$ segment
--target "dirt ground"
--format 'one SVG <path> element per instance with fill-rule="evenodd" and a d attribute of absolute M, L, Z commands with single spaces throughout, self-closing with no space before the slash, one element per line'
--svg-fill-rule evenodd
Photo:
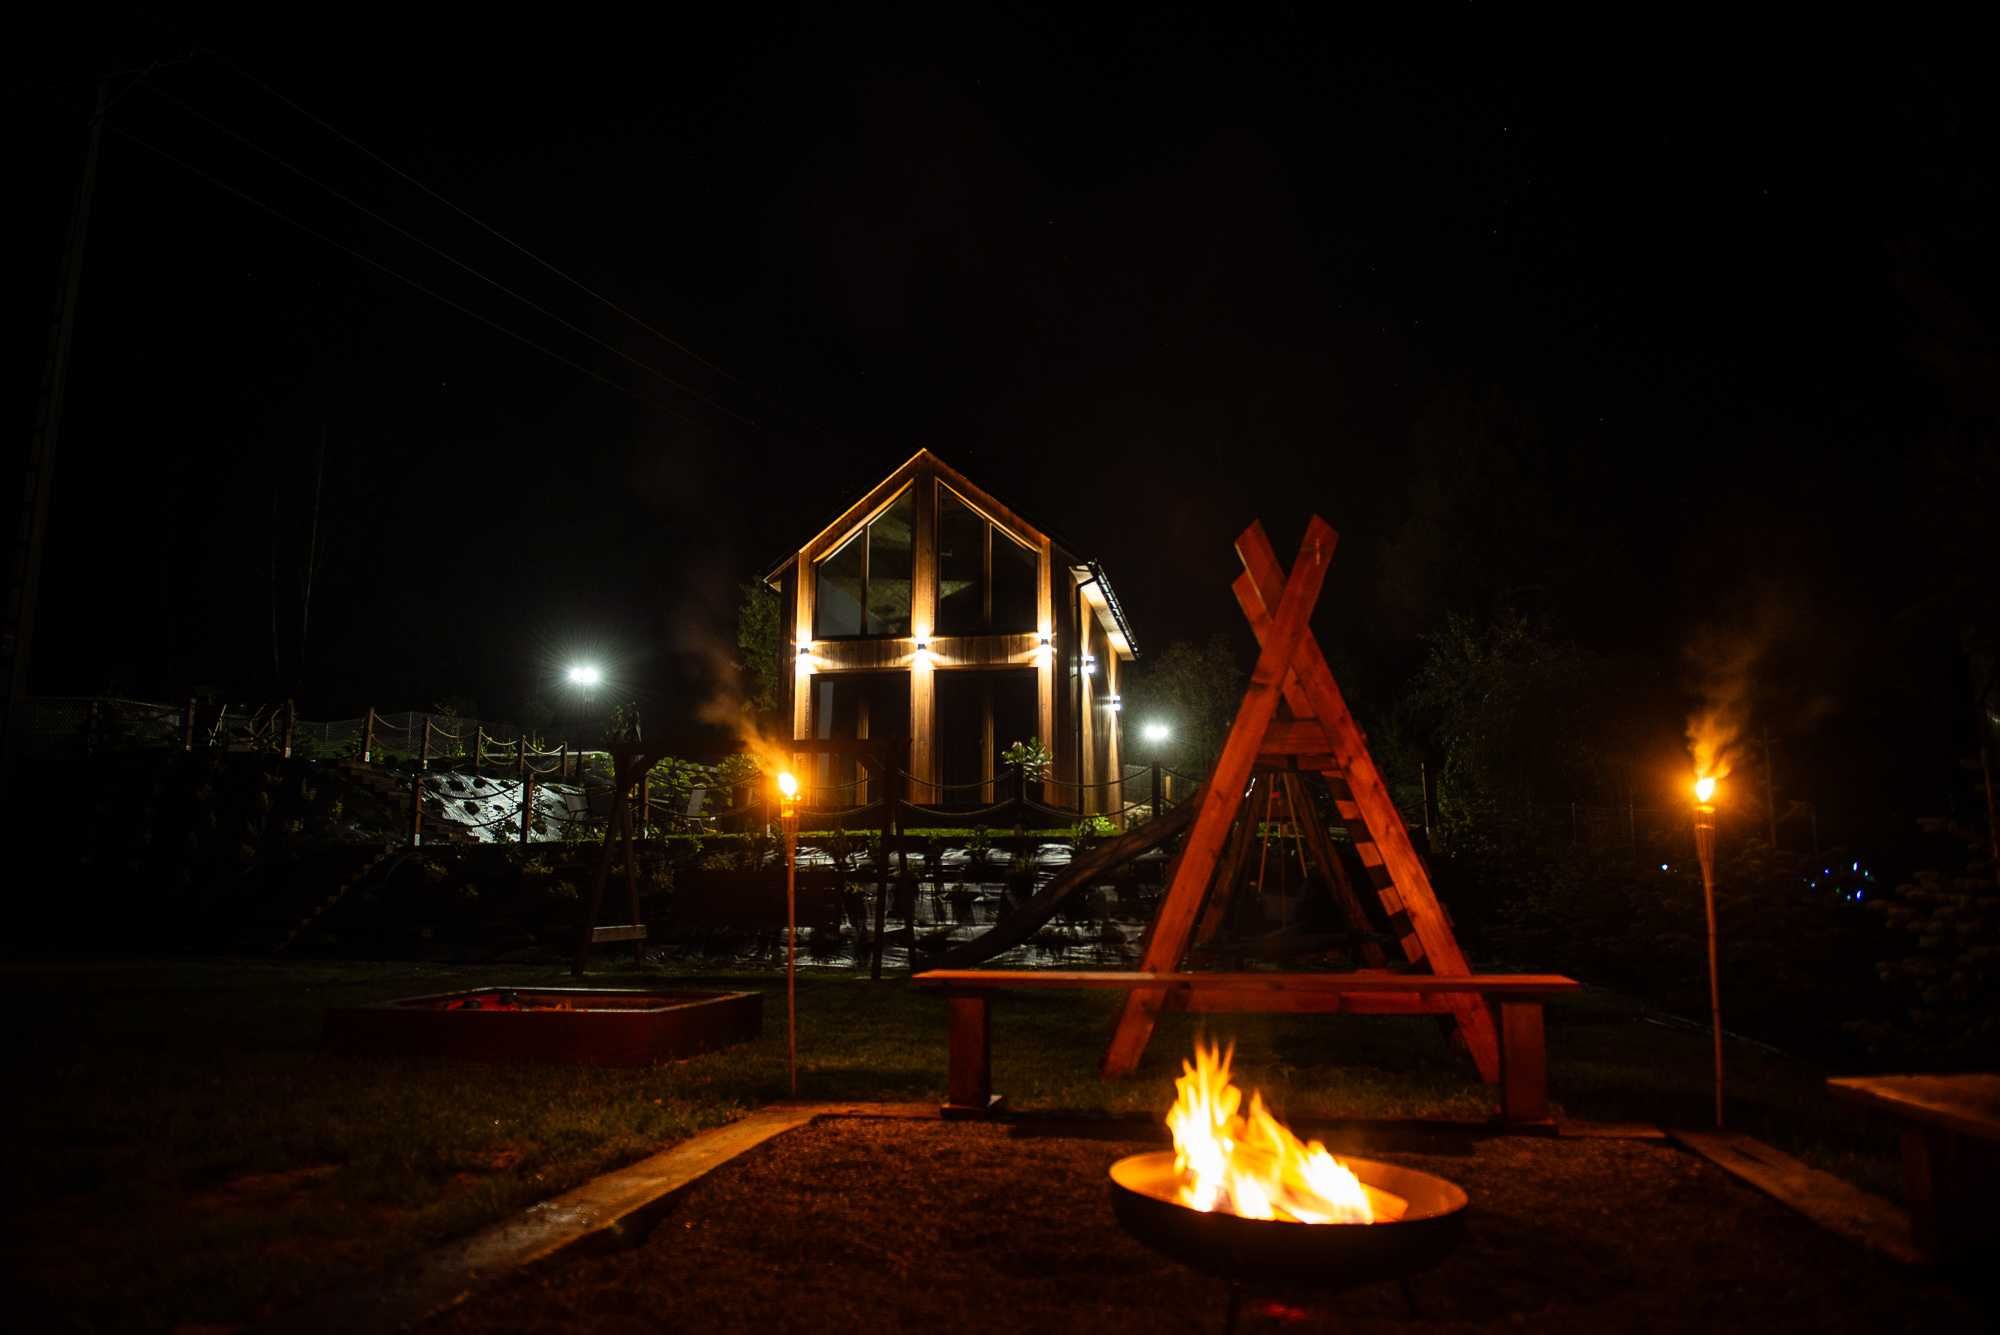
<path fill-rule="evenodd" d="M 928 1121 L 829 1120 L 787 1134 L 719 1169 L 683 1193 L 645 1238 L 620 1252 L 560 1258 L 507 1279 L 428 1328 L 457 1335 L 493 1332 L 817 1331 L 1218 1332 L 1223 1326 L 1226 1286 L 1160 1258 L 1126 1236 L 1113 1219 L 1105 1170 L 1120 1155 L 1161 1147 L 1128 1123 L 1093 1129 L 1075 1124 L 964 1125 Z M 1601 1332 L 1686 1330 L 1949 1331 L 1992 1328 L 1970 1297 L 1825 1232 L 1692 1155 L 1656 1141 L 1488 1137 L 1415 1130 L 1334 1147 L 1401 1162 L 1457 1180 L 1472 1198 L 1464 1247 L 1419 1281 L 1415 1315 L 1394 1283 L 1371 1285 L 1331 1298 L 1307 1292 L 1270 1294 L 1245 1306 L 1241 1331 L 1566 1330 Z"/>

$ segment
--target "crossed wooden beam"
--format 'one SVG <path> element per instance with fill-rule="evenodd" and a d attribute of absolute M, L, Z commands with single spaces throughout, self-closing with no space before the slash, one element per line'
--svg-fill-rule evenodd
<path fill-rule="evenodd" d="M 1380 904 L 1397 933 L 1406 959 L 1443 978 L 1471 973 L 1415 848 L 1309 626 L 1338 536 L 1321 517 L 1312 517 L 1291 571 L 1285 571 L 1259 523 L 1239 535 L 1235 548 L 1245 569 L 1231 587 L 1261 646 L 1257 663 L 1173 871 L 1142 955 L 1141 971 L 1174 972 L 1181 966 L 1252 773 L 1260 765 L 1321 773 L 1327 781 Z M 1134 1071 L 1163 1009 L 1186 991 L 1131 989 L 1100 1067 L 1107 1077 Z M 1477 994 L 1445 994 L 1459 1034 L 1488 1084 L 1500 1079 L 1500 1046 L 1491 1011 Z M 1356 1008 L 1382 1013 L 1380 996 L 1364 1001 L 1358 992 Z"/>

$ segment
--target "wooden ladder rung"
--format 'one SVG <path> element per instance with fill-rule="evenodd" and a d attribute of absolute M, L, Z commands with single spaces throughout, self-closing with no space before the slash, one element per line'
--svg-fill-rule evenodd
<path fill-rule="evenodd" d="M 647 928 L 645 924 L 628 924 L 599 926 L 593 928 L 591 938 L 593 943 L 610 942 L 647 939 Z"/>

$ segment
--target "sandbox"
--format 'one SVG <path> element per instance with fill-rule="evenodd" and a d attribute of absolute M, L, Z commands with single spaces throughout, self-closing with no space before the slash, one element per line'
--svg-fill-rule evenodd
<path fill-rule="evenodd" d="M 324 1030 L 327 1049 L 348 1056 L 429 1057 L 486 1061 L 621 1066 L 636 1066 L 688 1057 L 754 1039 L 761 1030 L 761 993 L 635 989 L 501 988 L 489 987 L 328 1010 Z"/>

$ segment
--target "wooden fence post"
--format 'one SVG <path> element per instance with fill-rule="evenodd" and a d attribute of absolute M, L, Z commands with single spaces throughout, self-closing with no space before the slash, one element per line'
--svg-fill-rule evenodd
<path fill-rule="evenodd" d="M 372 763 L 372 753 L 374 746 L 377 716 L 375 709 L 371 705 L 366 708 L 361 762 L 364 766 Z"/>
<path fill-rule="evenodd" d="M 569 747 L 566 739 L 559 746 L 558 763 L 555 773 L 558 781 L 567 781 L 569 770 Z M 579 752 L 579 766 L 581 761 L 581 753 Z"/>
<path fill-rule="evenodd" d="M 518 733 L 516 742 L 517 764 L 517 778 L 524 781 L 528 774 L 526 756 L 525 733 Z"/>
<path fill-rule="evenodd" d="M 291 759 L 294 748 L 296 729 L 296 712 L 295 701 L 288 698 L 285 705 L 281 750 L 281 759 Z"/>
<path fill-rule="evenodd" d="M 1162 795 L 1163 769 L 1161 764 L 1156 758 L 1151 764 L 1151 819 L 1158 820 L 1162 810 Z"/>
<path fill-rule="evenodd" d="M 890 881 L 890 870 L 895 804 L 894 773 L 885 762 L 880 771 L 883 807 L 881 834 L 881 855 L 877 866 L 878 878 L 871 957 L 871 981 L 879 981 L 881 977 L 884 935 L 886 930 L 886 912 Z"/>
<path fill-rule="evenodd" d="M 421 845 L 423 782 L 424 774 L 428 765 L 430 753 L 430 733 L 427 715 L 423 722 L 423 732 L 421 736 L 418 762 L 412 776 L 410 846 L 414 848 Z"/>
<path fill-rule="evenodd" d="M 483 726 L 475 720 L 474 725 L 475 734 L 472 751 L 472 774 L 477 778 L 483 765 L 483 743 L 484 739 Z"/>
<path fill-rule="evenodd" d="M 534 777 L 532 773 L 526 773 L 522 779 L 521 794 L 521 823 L 520 838 L 524 847 L 530 842 L 533 822 L 534 802 Z"/>
<path fill-rule="evenodd" d="M 188 697 L 184 704 L 182 714 L 182 739 L 184 752 L 192 752 L 195 724 L 196 703 L 193 697 Z"/>
<path fill-rule="evenodd" d="M 638 837 L 645 838 L 647 826 L 650 819 L 650 765 L 641 770 L 638 792 L 639 818 L 637 827 Z M 578 753 L 578 783 L 581 784 L 582 752 Z"/>

